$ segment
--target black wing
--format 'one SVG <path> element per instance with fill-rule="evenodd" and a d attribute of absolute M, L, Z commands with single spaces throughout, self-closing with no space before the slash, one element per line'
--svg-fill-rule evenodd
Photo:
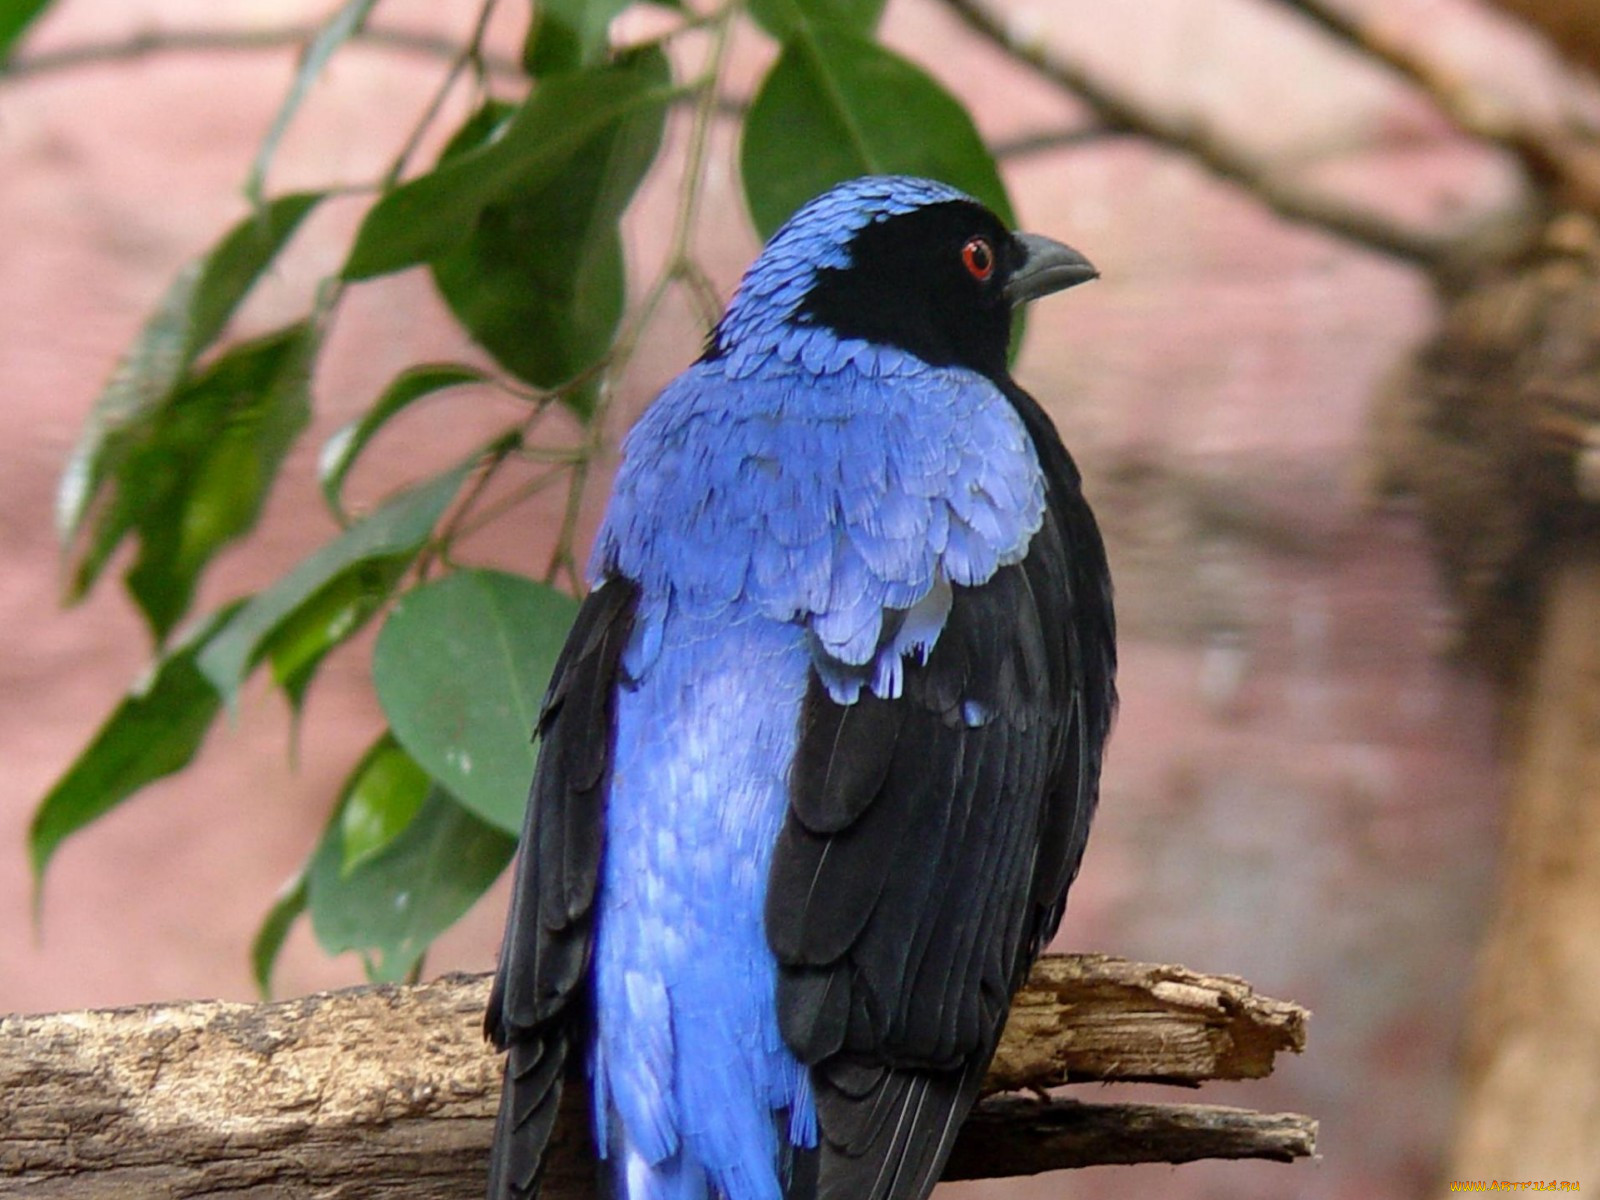
<path fill-rule="evenodd" d="M 542 747 L 530 794 L 505 935 L 485 1019 L 485 1032 L 508 1056 L 490 1163 L 489 1200 L 530 1200 L 538 1194 L 543 1155 L 556 1115 L 569 1051 L 586 1043 L 586 984 L 602 846 L 604 810 L 614 743 L 614 695 L 620 680 L 620 658 L 633 626 L 638 589 L 626 580 L 613 577 L 585 599 L 554 671 L 537 728 Z"/>
<path fill-rule="evenodd" d="M 1097 797 L 1101 751 L 1114 709 L 1114 634 L 1109 579 L 1100 534 L 1079 490 L 1077 471 L 1043 412 L 1020 390 L 1011 396 L 1033 437 L 1048 478 L 1046 517 L 1023 562 L 1001 569 L 981 587 L 956 588 L 945 628 L 926 664 L 907 663 L 902 697 L 885 701 L 865 691 L 855 704 L 839 705 L 815 678 L 805 704 L 790 810 L 774 856 L 766 917 L 769 939 L 781 965 L 778 1002 L 783 1036 L 812 1070 L 822 1144 L 789 1193 L 838 1200 L 921 1200 L 936 1182 L 958 1127 L 973 1103 L 1017 987 L 1060 919 L 1068 886 L 1077 873 Z"/>

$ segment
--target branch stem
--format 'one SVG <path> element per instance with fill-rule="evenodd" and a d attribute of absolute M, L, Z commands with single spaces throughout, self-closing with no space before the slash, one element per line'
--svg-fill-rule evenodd
<path fill-rule="evenodd" d="M 469 39 L 455 54 L 444 77 L 434 92 L 427 107 L 394 160 L 383 181 L 383 190 L 388 190 L 398 182 L 427 132 L 432 126 L 461 75 L 469 65 L 476 64 L 481 73 L 484 69 L 482 43 L 498 0 L 483 0 Z"/>
<path fill-rule="evenodd" d="M 296 23 L 272 28 L 152 29 L 124 38 L 86 41 L 52 50 L 11 58 L 0 64 L 0 79 L 13 80 L 38 77 L 86 67 L 117 64 L 174 53 L 257 52 L 290 49 L 299 50 L 317 34 L 319 26 L 313 23 Z M 461 49 L 458 41 L 443 35 L 392 27 L 370 26 L 353 33 L 349 42 L 378 49 L 433 58 L 454 59 Z M 522 68 L 513 58 L 486 54 L 481 58 L 486 70 L 495 75 L 523 78 Z"/>

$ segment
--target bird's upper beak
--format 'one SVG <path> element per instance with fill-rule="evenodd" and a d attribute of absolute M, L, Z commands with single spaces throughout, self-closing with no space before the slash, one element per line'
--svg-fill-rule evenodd
<path fill-rule="evenodd" d="M 1082 254 L 1066 245 L 1043 236 L 1029 233 L 1015 233 L 1015 237 L 1028 253 L 1026 259 L 1012 274 L 1005 288 L 1005 295 L 1013 306 L 1098 278 L 1099 272 Z"/>

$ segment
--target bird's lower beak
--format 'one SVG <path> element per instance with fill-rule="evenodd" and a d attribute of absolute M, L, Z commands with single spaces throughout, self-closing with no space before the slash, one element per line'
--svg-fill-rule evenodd
<path fill-rule="evenodd" d="M 1026 259 L 1012 274 L 1005 288 L 1005 295 L 1013 306 L 1098 278 L 1099 272 L 1082 254 L 1068 246 L 1043 236 L 1029 233 L 1016 233 L 1015 237 L 1028 253 Z"/>

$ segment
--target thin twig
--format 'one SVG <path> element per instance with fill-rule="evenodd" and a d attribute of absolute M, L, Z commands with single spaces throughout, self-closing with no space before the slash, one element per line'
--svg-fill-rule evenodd
<path fill-rule="evenodd" d="M 108 65 L 173 53 L 250 52 L 300 48 L 318 33 L 318 24 L 298 23 L 279 27 L 255 29 L 163 29 L 142 31 L 126 38 L 88 41 L 50 51 L 32 53 L 0 62 L 0 79 L 28 78 L 96 65 Z M 426 32 L 387 27 L 367 27 L 352 35 L 350 42 L 385 50 L 451 60 L 460 52 L 459 40 Z M 525 72 L 515 59 L 499 55 L 483 55 L 484 67 L 495 75 L 522 78 Z"/>
<path fill-rule="evenodd" d="M 711 127 L 720 107 L 720 85 L 732 40 L 733 21 L 742 8 L 742 0 L 729 0 L 713 18 L 714 37 L 709 63 L 693 90 L 696 99 L 673 233 L 665 265 L 642 302 L 624 326 L 605 361 L 605 372 L 589 421 L 581 458 L 574 465 L 560 531 L 545 578 L 549 583 L 565 572 L 576 591 L 582 589 L 573 545 L 590 469 L 605 444 L 607 413 L 621 377 L 632 357 L 640 338 L 672 283 L 682 281 L 697 295 L 696 279 L 704 279 L 692 259 L 692 242 L 703 185 Z"/>
<path fill-rule="evenodd" d="M 522 444 L 522 433 L 520 427 L 506 432 L 491 445 L 478 465 L 472 482 L 437 535 L 423 550 L 419 556 L 414 570 L 417 580 L 421 582 L 427 579 L 436 560 L 448 564 L 450 549 L 459 536 L 464 521 L 477 504 L 502 465 Z"/>
<path fill-rule="evenodd" d="M 463 541 L 545 491 L 568 474 L 568 469 L 578 460 L 574 457 L 554 464 L 518 485 L 516 489 L 492 503 L 484 505 L 472 514 L 471 518 L 462 520 L 451 533 L 452 543 Z"/>
<path fill-rule="evenodd" d="M 400 151 L 396 156 L 384 181 L 385 190 L 398 182 L 427 132 L 437 118 L 456 83 L 469 64 L 477 64 L 481 72 L 483 65 L 482 44 L 497 0 L 484 0 L 468 41 L 458 49 L 427 107 Z"/>
<path fill-rule="evenodd" d="M 1283 218 L 1312 225 L 1376 251 L 1431 270 L 1443 261 L 1450 242 L 1441 236 L 1406 229 L 1379 214 L 1355 208 L 1336 197 L 1292 184 L 1194 118 L 1155 111 L 1037 41 L 1024 41 L 1009 30 L 1000 15 L 984 0 L 941 0 L 968 27 L 1048 81 L 1088 103 L 1108 127 L 1128 129 L 1195 160 L 1218 177 L 1243 187 Z"/>

